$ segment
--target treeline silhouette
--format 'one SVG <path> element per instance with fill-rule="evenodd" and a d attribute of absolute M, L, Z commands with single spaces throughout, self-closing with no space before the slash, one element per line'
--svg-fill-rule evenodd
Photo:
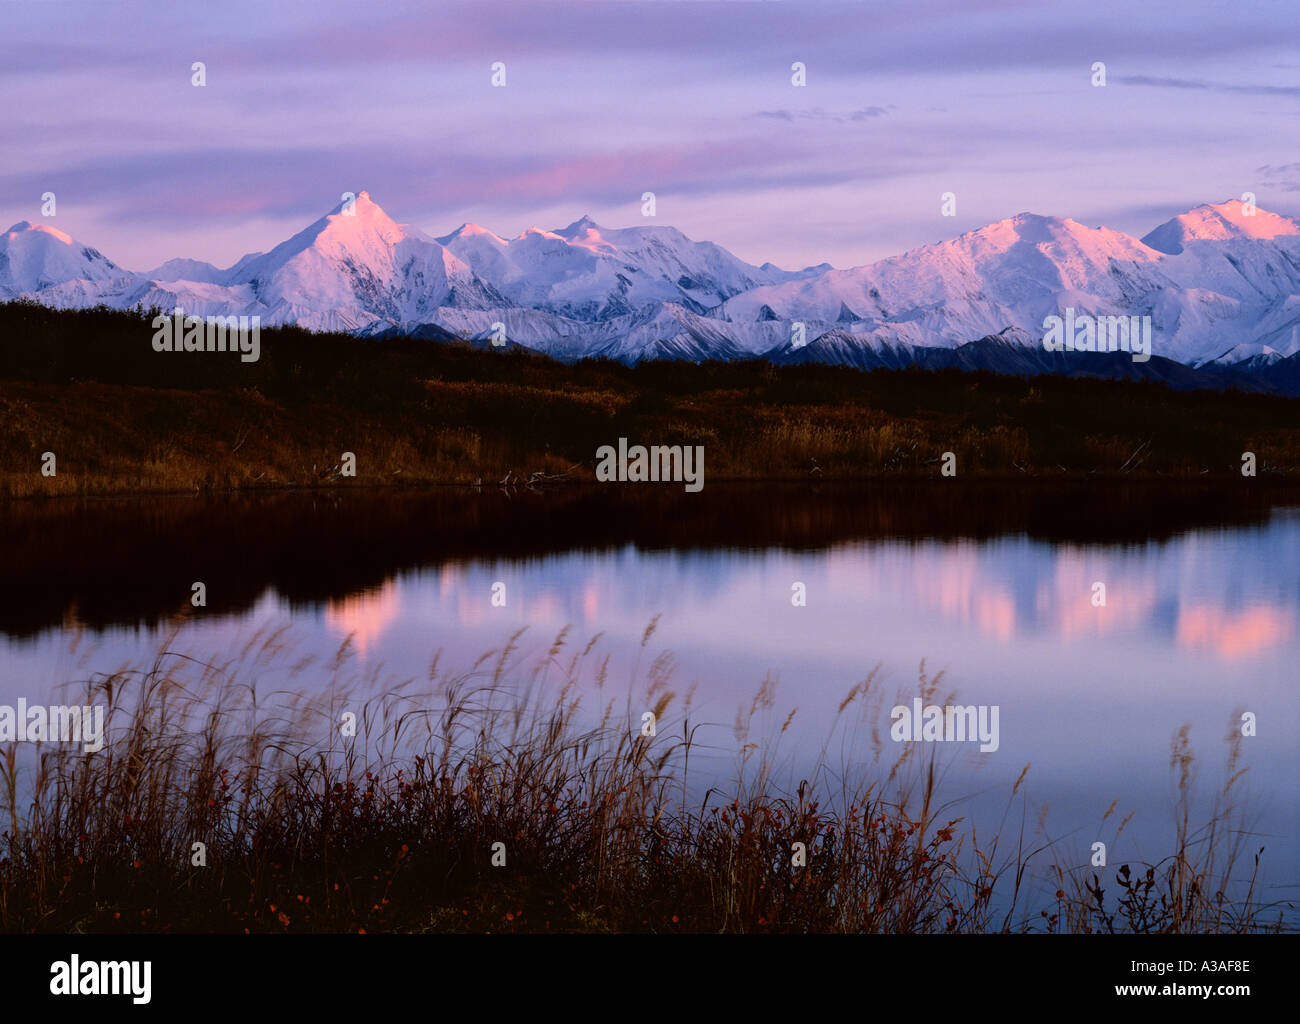
<path fill-rule="evenodd" d="M 283 327 L 262 330 L 259 361 L 246 364 L 237 353 L 157 353 L 152 347 L 154 311 L 54 310 L 23 301 L 0 304 L 0 496 L 156 492 L 336 484 L 495 482 L 508 474 L 592 481 L 596 448 L 628 436 L 630 443 L 704 445 L 706 480 L 937 476 L 945 451 L 955 454 L 958 476 L 1096 475 L 1212 476 L 1240 481 L 1243 451 L 1255 452 L 1260 476 L 1295 475 L 1300 467 L 1300 399 L 1216 391 L 1176 391 L 1158 384 L 1045 375 L 1028 378 L 952 370 L 862 370 L 822 366 L 775 367 L 766 361 L 622 364 L 602 359 L 566 364 L 524 349 L 401 337 L 378 340 Z M 57 475 L 41 476 L 41 455 L 49 450 L 57 456 Z M 357 477 L 341 476 L 341 454 L 357 454 Z"/>

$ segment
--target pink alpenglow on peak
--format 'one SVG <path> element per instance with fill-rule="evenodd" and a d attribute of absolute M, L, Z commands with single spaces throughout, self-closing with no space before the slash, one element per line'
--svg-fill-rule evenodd
<path fill-rule="evenodd" d="M 259 316 L 262 323 L 381 336 L 392 332 L 483 341 L 504 332 L 510 343 L 569 360 L 582 358 L 724 360 L 763 356 L 869 367 L 914 362 L 921 353 L 995 339 L 1004 347 L 1042 349 L 1044 319 L 1073 310 L 1082 317 L 1143 324 L 1139 352 L 1145 357 L 1147 323 L 1155 356 L 1192 366 L 1277 363 L 1300 353 L 1300 223 L 1237 201 L 1199 206 L 1163 224 L 1144 238 L 1066 218 L 1023 212 L 938 243 L 842 271 L 824 264 L 795 271 L 745 262 L 714 242 L 696 241 L 667 224 L 604 228 L 587 215 L 555 231 L 532 227 L 511 239 L 470 222 L 437 239 L 391 217 L 362 189 L 270 251 L 250 253 L 225 270 L 195 259 L 173 259 L 142 275 L 126 271 L 58 230 L 24 221 L 0 236 L 0 300 L 24 296 L 56 308 L 171 309 L 179 305 L 196 316 Z M 1019 365 L 1022 353 L 998 350 L 997 357 Z"/>
<path fill-rule="evenodd" d="M 603 238 L 599 227 L 589 216 L 585 215 L 583 217 L 556 233 L 567 240 L 570 245 L 578 246 L 592 251 L 613 254 L 618 254 L 618 248 Z"/>
<path fill-rule="evenodd" d="M 15 237 L 21 233 L 32 232 L 44 233 L 49 235 L 66 245 L 75 245 L 74 240 L 67 234 L 49 225 L 43 224 L 36 224 L 23 220 L 12 226 L 6 233 L 6 237 Z"/>
<path fill-rule="evenodd" d="M 516 240 L 533 237 L 537 237 L 556 240 L 561 242 L 565 241 L 564 237 L 557 233 L 534 226 L 527 228 L 520 234 Z"/>
<path fill-rule="evenodd" d="M 1142 241 L 1150 247 L 1166 254 L 1179 255 L 1187 243 L 1194 241 L 1226 241 L 1236 239 L 1274 239 L 1279 237 L 1300 235 L 1300 226 L 1293 220 L 1237 200 L 1231 200 L 1223 203 L 1203 205 L 1169 220 L 1143 237 Z"/>
<path fill-rule="evenodd" d="M 482 237 L 493 241 L 501 245 L 507 244 L 507 240 L 488 229 L 475 223 L 467 222 L 448 235 L 436 240 L 444 245 L 453 240 L 463 238 L 473 238 Z"/>
<path fill-rule="evenodd" d="M 0 300 L 40 291 L 72 281 L 107 282 L 131 276 L 96 250 L 80 243 L 64 232 L 46 224 L 36 224 L 24 220 L 15 224 L 0 237 Z"/>

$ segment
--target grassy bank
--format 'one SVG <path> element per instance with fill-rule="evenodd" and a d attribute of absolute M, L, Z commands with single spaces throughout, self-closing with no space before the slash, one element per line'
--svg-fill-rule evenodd
<path fill-rule="evenodd" d="M 774 367 L 767 363 L 649 364 L 631 368 L 603 360 L 567 366 L 533 353 L 404 339 L 379 342 L 281 327 L 262 332 L 260 360 L 248 364 L 227 353 L 154 353 L 149 315 L 106 310 L 54 311 L 29 303 L 0 304 L 0 496 L 177 492 L 299 486 L 522 481 L 538 477 L 592 482 L 596 449 L 626 436 L 630 443 L 704 445 L 706 480 L 938 476 L 942 454 L 952 451 L 961 477 L 1105 475 L 1199 477 L 1239 481 L 1242 451 L 1256 452 L 1261 477 L 1300 475 L 1300 399 L 1168 390 L 1160 385 L 1050 377 L 1026 379 L 949 371 L 860 371 L 836 367 Z M 339 475 L 343 452 L 356 454 L 356 478 Z M 41 475 L 42 452 L 55 453 L 57 475 Z"/>
<path fill-rule="evenodd" d="M 352 671 L 345 646 L 331 664 L 298 667 L 330 683 L 328 702 L 255 693 L 258 674 L 287 655 L 277 634 L 248 645 L 236 663 L 208 664 L 164 651 L 151 665 L 91 678 L 85 699 L 109 707 L 110 743 L 96 754 L 49 746 L 24 770 L 11 743 L 0 769 L 5 830 L 0 848 L 0 927 L 7 931 L 792 932 L 1058 932 L 1236 933 L 1280 929 L 1279 909 L 1258 902 L 1234 791 L 1240 777 L 1232 747 L 1223 797 L 1200 825 L 1190 811 L 1191 755 L 1184 732 L 1175 737 L 1171 759 L 1182 800 L 1165 859 L 1156 864 L 1119 863 L 1100 869 L 1068 867 L 1084 858 L 1024 829 L 1023 771 L 1010 792 L 1001 833 L 981 834 L 937 793 L 935 764 L 916 745 L 880 742 L 880 688 L 874 673 L 845 696 L 813 771 L 786 780 L 778 769 L 783 738 L 797 712 L 774 711 L 774 691 L 766 681 L 734 722 L 737 758 L 731 773 L 693 782 L 707 749 L 689 699 L 671 691 L 671 659 L 653 659 L 635 701 L 605 692 L 608 663 L 588 645 L 573 650 L 561 633 L 542 662 L 526 673 L 512 659 L 514 640 L 464 673 L 449 673 L 434 660 L 427 681 L 365 700 L 336 687 Z M 1128 823 L 1111 806 L 1098 831 L 1113 842 Z M 941 682 L 922 673 L 916 693 L 942 702 Z M 345 710 L 357 714 L 357 737 L 340 735 Z M 639 729 L 643 708 L 658 716 L 655 736 Z"/>

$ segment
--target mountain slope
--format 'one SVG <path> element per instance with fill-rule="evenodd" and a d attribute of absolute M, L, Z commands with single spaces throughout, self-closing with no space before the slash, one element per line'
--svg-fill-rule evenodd
<path fill-rule="evenodd" d="M 586 216 L 555 232 L 532 228 L 509 240 L 472 223 L 436 240 L 462 259 L 513 304 L 586 321 L 607 320 L 642 310 L 657 303 L 668 302 L 701 314 L 727 298 L 761 285 L 793 280 L 815 271 L 787 272 L 768 264 L 753 267 L 714 243 L 693 241 L 675 228 L 663 226 L 605 229 Z"/>
<path fill-rule="evenodd" d="M 1242 203 L 1233 201 L 1218 204 L 1205 204 L 1171 219 L 1142 237 L 1142 243 L 1167 255 L 1178 255 L 1189 241 L 1223 241 L 1241 239 L 1273 239 L 1300 235 L 1300 226 L 1288 218 L 1256 208 L 1253 213 L 1247 213 Z"/>
<path fill-rule="evenodd" d="M 805 322 L 810 337 L 847 325 L 848 343 L 951 347 L 1014 327 L 1041 340 L 1044 318 L 1072 307 L 1078 314 L 1152 317 L 1154 353 L 1192 365 L 1220 357 L 1231 348 L 1245 358 L 1282 343 L 1285 356 L 1292 353 L 1290 332 L 1300 291 L 1300 226 L 1289 220 L 1259 211 L 1268 227 L 1222 239 L 1192 240 L 1190 227 L 1179 226 L 1187 242 L 1177 254 L 1164 253 L 1128 235 L 1105 228 L 1088 228 L 1071 220 L 1022 214 L 937 245 L 927 246 L 862 267 L 828 272 L 801 282 L 761 287 L 728 300 L 713 315 L 739 323 L 772 319 Z M 1168 241 L 1175 234 L 1172 228 L 1156 237 Z"/>
<path fill-rule="evenodd" d="M 714 243 L 693 241 L 673 227 L 651 225 L 607 230 L 586 216 L 554 232 L 531 228 L 511 240 L 470 223 L 438 239 L 392 219 L 363 190 L 349 210 L 343 204 L 266 253 L 249 253 L 225 271 L 200 260 L 172 259 L 145 274 L 133 274 L 53 227 L 22 222 L 0 237 L 0 299 L 26 295 L 50 306 L 180 307 L 197 314 L 259 315 L 266 324 L 286 323 L 371 336 L 401 331 L 432 339 L 457 336 L 486 341 L 504 324 L 507 340 L 569 361 L 597 355 L 632 363 L 647 359 L 736 359 L 762 356 L 779 363 L 818 361 L 864 367 L 968 363 L 975 358 L 1015 373 L 1088 364 L 1052 359 L 1042 346 L 1044 319 L 1072 308 L 1077 315 L 1150 316 L 1154 356 L 1185 364 L 1269 375 L 1300 351 L 1300 223 L 1263 210 L 1247 215 L 1239 203 L 1206 204 L 1173 218 L 1140 239 L 1066 219 L 1026 213 L 868 265 L 839 271 L 823 265 L 789 273 L 769 263 L 753 267 Z"/>
<path fill-rule="evenodd" d="M 87 286 L 77 290 L 89 297 L 111 291 L 114 284 L 134 280 L 138 276 L 119 267 L 96 250 L 78 242 L 63 232 L 50 226 L 21 221 L 0 236 L 0 298 L 9 298 L 75 282 L 83 282 Z"/>
<path fill-rule="evenodd" d="M 264 317 L 270 323 L 293 322 L 310 328 L 354 330 L 378 321 L 412 321 L 443 305 L 483 308 L 504 304 L 503 298 L 480 280 L 466 264 L 435 241 L 394 222 L 363 190 L 348 213 L 344 204 L 267 253 L 243 259 L 225 275 L 225 286 L 246 285 L 267 311 Z"/>

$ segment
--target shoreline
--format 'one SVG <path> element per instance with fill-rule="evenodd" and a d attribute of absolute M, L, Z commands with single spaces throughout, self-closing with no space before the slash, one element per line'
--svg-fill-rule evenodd
<path fill-rule="evenodd" d="M 732 476 L 710 477 L 706 486 L 731 488 L 868 487 L 913 486 L 930 484 L 958 489 L 970 485 L 1007 484 L 1024 488 L 1093 485 L 1179 488 L 1205 485 L 1226 493 L 1229 487 L 1244 486 L 1273 493 L 1293 491 L 1300 502 L 1300 473 L 1269 472 L 1247 481 L 1232 472 L 1213 474 L 1207 471 L 1195 475 L 1108 473 L 1070 471 L 1010 474 L 1003 472 L 969 474 L 959 479 L 944 478 L 935 473 L 890 473 L 807 476 Z M 380 496 L 422 491 L 481 493 L 489 491 L 544 493 L 548 491 L 595 491 L 634 486 L 634 482 L 587 479 L 555 479 L 530 483 L 526 477 L 513 479 L 509 483 L 412 477 L 393 482 L 362 480 L 351 482 L 292 482 L 229 487 L 195 486 L 148 489 L 114 488 L 64 490 L 18 494 L 0 491 L 0 511 L 10 506 L 88 500 L 133 500 L 188 497 L 229 498 L 318 493 Z M 641 489 L 682 490 L 678 481 L 649 482 Z"/>

